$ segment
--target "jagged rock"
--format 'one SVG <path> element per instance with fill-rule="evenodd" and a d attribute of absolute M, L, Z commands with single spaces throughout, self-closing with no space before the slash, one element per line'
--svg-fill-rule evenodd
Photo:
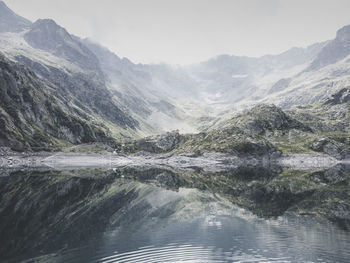
<path fill-rule="evenodd" d="M 162 186 L 165 187 L 163 186 L 170 188 L 175 189 L 179 188 L 179 180 L 177 176 L 171 173 L 164 172 L 159 174 L 156 177 L 157 182 Z"/>
<path fill-rule="evenodd" d="M 319 152 L 323 152 L 337 159 L 344 159 L 348 156 L 348 152 L 344 144 L 335 141 L 327 138 L 321 138 L 321 139 L 314 142 L 311 146 L 312 149 Z"/>
<path fill-rule="evenodd" d="M 286 131 L 293 129 L 297 129 L 305 131 L 311 131 L 311 129 L 305 125 L 287 115 L 283 110 L 279 108 L 274 105 L 267 105 L 264 104 L 256 106 L 247 112 L 236 117 L 235 117 L 229 121 L 229 125 L 238 127 L 244 130 L 245 132 L 262 135 L 266 134 L 266 132 L 275 130 Z"/>
<path fill-rule="evenodd" d="M 0 106 L 0 146 L 8 146 L 18 150 L 28 149 L 53 150 L 64 141 L 75 144 L 93 142 L 99 141 L 113 144 L 114 140 L 107 135 L 110 131 L 101 125 L 97 125 L 91 122 L 91 110 L 87 110 L 87 106 L 79 108 L 72 103 L 68 93 L 61 94 L 55 91 L 55 86 L 40 79 L 30 70 L 24 66 L 17 63 L 11 62 L 4 57 L 0 55 L 0 93 L 1 97 Z M 115 115 L 113 120 L 122 126 L 127 127 L 135 127 L 136 122 L 122 112 L 113 103 L 111 107 L 106 103 L 103 106 L 110 111 L 110 116 L 114 111 Z"/>
<path fill-rule="evenodd" d="M 332 95 L 331 98 L 327 99 L 324 103 L 326 106 L 327 104 L 334 105 L 346 103 L 350 101 L 350 87 L 345 87 L 347 88 L 344 88 Z"/>
<path fill-rule="evenodd" d="M 156 136 L 149 137 L 139 140 L 136 144 L 136 148 L 139 150 L 153 153 L 157 153 L 168 152 L 176 148 L 180 142 L 181 138 L 181 137 L 178 131 L 172 131 L 174 132 L 169 132 L 165 134 Z"/>
<path fill-rule="evenodd" d="M 325 138 L 323 138 L 313 143 L 311 147 L 312 147 L 313 150 L 317 151 L 321 151 L 323 150 L 323 146 L 329 141 Z"/>

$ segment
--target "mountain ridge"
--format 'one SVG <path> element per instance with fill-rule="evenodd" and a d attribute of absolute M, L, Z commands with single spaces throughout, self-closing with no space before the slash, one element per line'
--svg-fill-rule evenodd
<path fill-rule="evenodd" d="M 81 67 L 88 70 L 99 71 L 99 64 L 98 60 L 94 54 L 79 41 L 67 32 L 67 30 L 57 24 L 54 20 L 50 19 L 37 19 L 31 26 L 29 31 L 24 34 L 24 38 L 26 42 L 34 48 L 35 48 L 50 52 L 59 57 L 61 57 L 78 64 Z"/>
<path fill-rule="evenodd" d="M 233 113 L 243 111 L 272 100 L 277 106 L 288 109 L 296 105 L 311 104 L 318 102 L 350 82 L 350 60 L 345 60 L 350 51 L 346 48 L 350 42 L 349 25 L 339 30 L 335 39 L 311 45 L 305 48 L 292 48 L 278 55 L 267 55 L 257 58 L 240 56 L 222 55 L 192 66 L 178 67 L 162 64 L 149 65 L 145 64 L 136 64 L 126 58 L 121 58 L 98 43 L 72 35 L 65 29 L 50 19 L 39 19 L 33 23 L 29 21 L 26 27 L 19 32 L 0 32 L 0 47 L 7 58 L 27 66 L 44 82 L 55 89 L 55 94 L 64 97 L 88 115 L 106 121 L 109 129 L 115 130 L 114 135 L 121 134 L 126 138 L 139 137 L 178 129 L 182 132 L 192 133 L 205 130 L 231 117 Z M 321 68 L 317 71 L 305 70 L 318 62 L 334 43 L 339 43 L 344 47 L 343 51 L 332 58 L 335 62 Z M 15 18 L 22 22 L 21 17 L 16 15 Z M 344 55 L 345 59 L 339 60 Z"/>
<path fill-rule="evenodd" d="M 7 6 L 4 1 L 0 1 L 0 32 L 19 32 L 25 29 L 30 27 L 31 23 L 32 22 L 16 14 L 9 8 Z"/>
<path fill-rule="evenodd" d="M 315 59 L 307 70 L 317 70 L 330 64 L 332 64 L 344 58 L 350 54 L 350 25 L 347 25 L 338 30 L 336 34 L 336 38 L 328 43 L 321 51 L 318 55 L 316 59 Z"/>

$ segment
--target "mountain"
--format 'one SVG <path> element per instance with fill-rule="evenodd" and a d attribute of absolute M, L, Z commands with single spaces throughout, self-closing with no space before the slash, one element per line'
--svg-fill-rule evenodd
<path fill-rule="evenodd" d="M 102 142 L 114 145 L 115 139 L 121 140 L 133 137 L 140 137 L 146 129 L 140 127 L 140 123 L 128 114 L 124 108 L 114 99 L 108 88 L 97 58 L 77 37 L 71 35 L 64 29 L 51 20 L 46 19 L 37 21 L 20 33 L 6 32 L 0 33 L 2 86 L 0 86 L 2 97 L 1 105 L 2 133 L 1 145 L 19 149 L 57 149 L 65 145 L 89 142 Z"/>
<path fill-rule="evenodd" d="M 73 63 L 78 65 L 82 68 L 88 70 L 99 71 L 99 64 L 98 60 L 94 54 L 75 37 L 71 35 L 63 28 L 56 24 L 54 20 L 48 19 L 39 19 L 31 25 L 30 30 L 24 34 L 24 39 L 29 45 L 35 49 L 38 49 L 46 51 L 56 56 L 67 60 Z"/>
<path fill-rule="evenodd" d="M 243 57 L 223 55 L 217 57 L 193 66 L 189 68 L 192 76 L 198 80 L 203 99 L 216 108 L 220 110 L 232 110 L 232 106 L 240 102 L 245 103 L 246 99 L 251 99 L 252 97 L 256 100 L 263 96 L 267 98 L 267 94 L 260 95 L 259 93 L 263 90 L 267 93 L 271 93 L 281 87 L 280 83 L 281 79 L 287 79 L 292 78 L 314 60 L 319 51 L 324 47 L 325 43 L 317 43 L 305 48 L 293 48 L 285 52 L 278 55 L 268 55 L 256 58 L 252 57 Z M 277 84 L 278 88 L 273 86 Z"/>
<path fill-rule="evenodd" d="M 116 123 L 120 113 L 115 114 L 103 104 L 110 105 L 114 104 L 138 123 L 137 131 L 128 131 L 123 133 L 123 137 L 136 137 L 173 130 L 178 128 L 186 132 L 193 132 L 197 130 L 186 123 L 191 116 L 182 105 L 192 105 L 192 101 L 184 103 L 182 91 L 190 92 L 193 85 L 183 72 L 166 65 L 136 65 L 126 58 L 122 59 L 102 46 L 94 42 L 74 36 L 51 19 L 39 19 L 20 32 L 15 34 L 7 32 L 0 33 L 0 48 L 6 57 L 30 67 L 39 77 L 49 81 L 71 96 L 82 105 L 86 104 L 104 118 Z"/>
<path fill-rule="evenodd" d="M 218 127 L 231 118 L 234 113 L 245 111 L 259 104 L 270 104 L 272 100 L 275 105 L 284 109 L 289 109 L 297 105 L 305 105 L 318 103 L 336 91 L 348 86 L 350 82 L 350 26 L 346 26 L 338 31 L 335 39 L 311 45 L 305 48 L 292 48 L 280 54 L 253 57 L 222 55 L 194 65 L 180 67 L 163 64 L 136 64 L 126 58 L 122 58 L 101 45 L 89 39 L 82 39 L 70 33 L 51 19 L 39 19 L 33 23 L 13 13 L 4 3 L 0 1 L 0 11 L 3 15 L 0 19 L 0 48 L 6 62 L 14 68 L 22 66 L 33 72 L 44 93 L 52 96 L 63 103 L 57 103 L 68 115 L 73 114 L 71 108 L 79 108 L 79 116 L 85 115 L 87 123 L 99 125 L 106 134 L 119 140 L 127 140 L 179 129 L 183 133 L 194 133 L 198 131 L 206 131 L 213 127 Z M 79 143 L 80 139 L 76 141 L 65 138 L 67 142 Z M 6 94 L 8 87 L 1 87 Z M 44 133 L 49 131 L 42 127 Z M 59 138 L 54 133 L 53 138 Z"/>
<path fill-rule="evenodd" d="M 336 38 L 328 43 L 319 53 L 308 69 L 309 70 L 317 70 L 328 65 L 333 64 L 347 57 L 350 53 L 350 25 L 345 26 L 337 31 Z"/>
<path fill-rule="evenodd" d="M 3 32 L 19 32 L 30 27 L 31 23 L 30 21 L 24 18 L 19 16 L 16 14 L 10 9 L 9 9 L 3 1 L 0 1 L 0 33 Z"/>
<path fill-rule="evenodd" d="M 194 66 L 190 69 L 193 75 L 200 80 L 201 89 L 207 101 L 217 110 L 213 120 L 203 124 L 202 128 L 206 129 L 221 119 L 228 119 L 232 113 L 246 110 L 256 105 L 273 102 L 278 106 L 287 109 L 297 105 L 313 104 L 326 99 L 329 95 L 350 84 L 350 26 L 345 26 L 337 32 L 335 39 L 311 45 L 306 48 L 293 48 L 279 55 L 269 55 L 258 58 L 240 57 L 224 55 Z"/>
<path fill-rule="evenodd" d="M 254 158 L 273 158 L 282 154 L 314 154 L 320 152 L 341 160 L 350 158 L 350 86 L 337 91 L 325 100 L 316 104 L 297 106 L 287 111 L 273 105 L 261 104 L 217 124 L 208 131 L 195 134 L 187 134 L 183 135 L 175 132 L 145 138 L 127 143 L 121 148 L 121 152 L 136 152 L 141 151 L 155 153 L 188 154 L 197 157 L 209 152 L 222 153 L 240 157 L 247 156 Z"/>
<path fill-rule="evenodd" d="M 344 33 L 338 34 L 336 39 L 327 43 L 320 51 L 312 62 L 306 67 L 299 72 L 287 78 L 282 78 L 274 84 L 261 89 L 252 96 L 255 96 L 255 102 L 249 98 L 243 102 L 247 105 L 252 104 L 265 103 L 271 101 L 284 108 L 290 108 L 296 105 L 311 104 L 316 103 L 325 99 L 330 95 L 338 90 L 348 86 L 350 83 L 350 50 L 346 51 L 346 47 L 350 45 L 350 33 L 347 37 L 343 30 L 339 30 Z M 340 34 L 342 37 L 338 38 Z"/>
<path fill-rule="evenodd" d="M 0 121 L 1 125 L 0 134 L 0 145 L 10 147 L 17 150 L 33 149 L 34 150 L 49 150 L 56 149 L 69 143 L 85 143 L 99 141 L 107 143 L 113 143 L 113 139 L 108 134 L 108 129 L 97 122 L 93 122 L 88 114 L 68 100 L 66 95 L 55 92 L 56 87 L 38 78 L 33 71 L 22 65 L 9 61 L 0 54 L 0 92 L 1 96 L 0 107 Z M 132 126 L 133 122 L 124 124 Z"/>
<path fill-rule="evenodd" d="M 184 70 L 165 65 L 151 65 L 135 64 L 126 58 L 121 58 L 103 46 L 88 39 L 85 39 L 81 42 L 90 49 L 95 54 L 98 59 L 108 87 L 114 95 L 115 100 L 129 110 L 132 115 L 136 118 L 144 121 L 149 125 L 157 132 L 164 132 L 176 129 L 180 129 L 184 132 L 194 132 L 195 128 L 191 127 L 186 122 L 186 118 L 193 115 L 183 107 L 188 104 L 195 105 L 195 90 L 194 92 L 195 83 Z M 191 100 L 187 101 L 188 97 Z"/>

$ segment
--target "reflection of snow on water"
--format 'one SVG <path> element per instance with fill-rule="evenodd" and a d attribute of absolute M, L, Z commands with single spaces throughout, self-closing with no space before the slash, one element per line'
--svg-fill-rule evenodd
<path fill-rule="evenodd" d="M 305 154 L 286 155 L 276 159 L 271 160 L 268 156 L 245 158 L 219 153 L 204 153 L 202 156 L 194 157 L 190 155 L 182 154 L 137 154 L 131 155 L 103 154 L 89 153 L 91 154 L 71 153 L 59 153 L 49 156 L 27 156 L 23 155 L 11 156 L 4 156 L 0 158 L 0 167 L 4 168 L 37 167 L 50 167 L 54 169 L 106 168 L 108 169 L 130 167 L 135 168 L 160 167 L 180 169 L 187 169 L 200 168 L 205 171 L 214 172 L 235 169 L 239 167 L 256 167 L 260 166 L 269 167 L 276 165 L 287 168 L 303 170 L 323 168 L 329 168 L 339 163 L 339 161 L 327 155 Z"/>
<path fill-rule="evenodd" d="M 327 155 L 315 154 L 299 154 L 297 155 L 290 155 L 282 156 L 278 161 L 278 162 L 281 166 L 290 168 L 295 169 L 314 169 L 331 167 L 339 163 L 339 161 L 332 157 Z"/>
<path fill-rule="evenodd" d="M 222 227 L 222 223 L 221 221 L 217 219 L 215 215 L 210 215 L 206 218 L 205 223 L 210 227 L 214 227 L 218 229 L 221 229 Z"/>

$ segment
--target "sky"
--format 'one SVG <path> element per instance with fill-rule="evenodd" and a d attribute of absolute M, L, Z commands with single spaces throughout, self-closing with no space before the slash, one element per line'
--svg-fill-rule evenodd
<path fill-rule="evenodd" d="M 18 14 L 33 21 L 39 18 L 52 18 L 71 33 L 78 36 L 91 38 L 105 46 L 121 57 L 126 57 L 137 63 L 165 63 L 182 65 L 200 62 L 221 54 L 244 56 L 261 56 L 267 54 L 278 54 L 292 47 L 305 47 L 311 44 L 334 38 L 337 30 L 345 25 L 350 24 L 350 0 L 3 0 L 7 5 Z"/>

